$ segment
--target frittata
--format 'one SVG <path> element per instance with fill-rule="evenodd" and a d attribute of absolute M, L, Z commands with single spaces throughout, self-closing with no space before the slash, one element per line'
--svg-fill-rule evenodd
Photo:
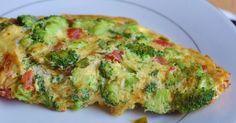
<path fill-rule="evenodd" d="M 145 28 L 132 19 L 121 17 L 93 16 L 89 15 L 69 15 L 41 17 L 36 17 L 29 15 L 22 15 L 14 19 L 4 18 L 0 18 L 0 96 L 10 99 L 15 99 L 32 104 L 40 104 L 52 109 L 59 111 L 65 111 L 68 109 L 77 110 L 93 104 L 97 104 L 109 110 L 114 115 L 120 115 L 128 109 L 132 109 L 138 106 L 143 107 L 145 111 L 150 111 L 159 114 L 164 114 L 174 112 L 178 112 L 182 113 L 194 111 L 210 103 L 221 95 L 224 90 L 230 85 L 229 81 L 230 75 L 227 71 L 215 64 L 211 58 L 205 56 L 194 50 L 186 48 L 176 44 L 169 39 L 162 35 Z"/>

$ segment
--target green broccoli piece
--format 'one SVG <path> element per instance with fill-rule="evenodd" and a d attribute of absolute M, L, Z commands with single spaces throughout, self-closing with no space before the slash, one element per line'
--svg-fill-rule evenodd
<path fill-rule="evenodd" d="M 106 32 L 111 28 L 112 28 L 112 23 L 109 22 L 104 20 L 98 20 L 95 26 L 93 27 L 92 32 L 93 34 L 98 36 L 104 34 Z"/>
<path fill-rule="evenodd" d="M 156 69 L 154 70 L 148 74 L 153 77 L 157 77 L 157 76 L 159 72 L 159 71 L 160 70 Z"/>
<path fill-rule="evenodd" d="M 131 24 L 126 24 L 124 25 L 125 31 L 136 32 L 138 31 L 138 25 L 135 23 L 129 23 Z"/>
<path fill-rule="evenodd" d="M 100 65 L 99 66 L 99 71 L 101 76 L 107 79 L 110 79 L 113 73 L 113 69 L 111 65 L 108 61 L 101 61 Z"/>
<path fill-rule="evenodd" d="M 79 41 L 72 41 L 66 42 L 68 49 L 78 50 L 78 49 L 86 47 L 88 44 L 88 42 L 81 40 Z"/>
<path fill-rule="evenodd" d="M 81 88 L 83 89 L 78 89 L 80 90 L 73 95 L 72 94 L 72 98 L 71 96 L 73 103 L 74 101 L 74 106 L 72 108 L 73 110 L 77 110 L 81 109 L 84 105 L 90 98 L 90 90 L 86 88 Z"/>
<path fill-rule="evenodd" d="M 73 28 L 81 28 L 87 30 L 89 32 L 91 32 L 93 28 L 96 24 L 96 21 L 94 20 L 87 20 L 77 19 L 77 21 L 76 19 L 72 25 Z"/>
<path fill-rule="evenodd" d="M 100 40 L 97 41 L 99 47 L 104 50 L 107 49 L 108 49 L 108 45 L 106 41 L 100 39 Z"/>
<path fill-rule="evenodd" d="M 73 85 L 77 87 L 77 85 L 81 85 L 81 84 L 88 87 L 93 91 L 96 91 L 97 89 L 97 77 L 95 69 L 92 71 L 88 73 L 89 72 L 83 72 L 85 71 L 89 70 L 88 69 L 91 70 L 91 67 L 87 69 L 87 68 L 83 68 L 77 67 L 73 69 L 72 74 L 69 78 L 72 82 Z"/>
<path fill-rule="evenodd" d="M 148 96 L 144 103 L 144 106 L 147 111 L 151 111 L 159 114 L 164 114 L 170 111 L 171 111 L 171 100 L 172 102 L 171 92 L 167 89 L 160 89 L 156 90 L 153 94 L 149 94 L 148 92 L 147 96 Z"/>
<path fill-rule="evenodd" d="M 43 78 L 43 76 L 37 75 L 35 75 L 34 78 L 34 80 L 38 87 L 38 91 L 40 95 L 40 97 L 45 105 L 50 108 L 54 108 L 58 109 L 58 105 L 54 100 L 53 96 L 51 95 L 50 94 L 50 93 L 45 86 L 44 82 L 45 84 L 45 82 Z"/>
<path fill-rule="evenodd" d="M 99 36 L 103 34 L 109 30 L 111 27 L 112 29 L 113 24 L 110 22 L 102 19 L 92 20 L 83 20 L 79 19 L 75 21 L 72 25 L 72 27 L 77 28 L 82 28 L 86 30 L 91 34 L 93 34 Z"/>
<path fill-rule="evenodd" d="M 29 37 L 26 37 L 22 38 L 19 42 L 20 46 L 23 46 L 21 47 L 26 48 L 32 44 L 33 40 Z"/>
<path fill-rule="evenodd" d="M 174 106 L 176 111 L 183 112 L 189 112 L 194 111 L 210 103 L 211 101 L 214 97 L 216 92 L 212 89 L 208 89 L 202 88 L 200 89 L 195 89 L 191 91 L 187 92 L 176 92 L 174 98 L 173 102 L 173 106 Z"/>
<path fill-rule="evenodd" d="M 189 66 L 185 65 L 189 63 L 184 63 L 184 62 L 178 59 L 171 59 L 167 61 L 170 63 L 168 64 L 170 64 L 179 68 L 181 68 L 179 69 L 183 72 L 189 69 L 193 70 L 192 66 L 187 67 Z M 174 57 L 173 56 L 173 58 L 174 58 Z"/>
<path fill-rule="evenodd" d="M 44 38 L 46 34 L 46 31 L 43 29 L 44 28 L 39 25 L 42 24 L 42 25 L 44 24 L 39 22 L 35 27 L 32 32 L 33 32 L 31 36 L 31 37 L 33 41 L 33 43 L 42 42 L 46 41 L 45 40 Z"/>
<path fill-rule="evenodd" d="M 125 88 L 129 90 L 129 91 L 133 91 L 134 89 L 135 84 L 140 80 L 134 75 L 132 73 L 130 76 L 129 74 L 125 81 Z"/>
<path fill-rule="evenodd" d="M 46 91 L 46 89 L 44 85 L 44 81 L 43 77 L 39 75 L 35 75 L 34 78 L 34 80 L 38 87 L 38 91 L 45 93 Z"/>
<path fill-rule="evenodd" d="M 169 59 L 177 58 L 177 57 L 181 56 L 181 53 L 176 50 L 177 49 L 171 48 L 166 48 L 165 50 L 164 48 L 164 53 L 166 58 Z"/>
<path fill-rule="evenodd" d="M 204 71 L 201 66 L 202 65 L 198 65 L 198 68 L 196 72 L 196 77 L 198 81 L 198 88 L 202 88 L 211 89 L 212 88 L 214 84 L 213 85 L 213 80 L 209 75 L 208 73 L 204 72 Z"/>
<path fill-rule="evenodd" d="M 154 82 L 152 82 L 148 84 L 145 88 L 145 92 L 150 93 L 154 93 L 157 89 L 157 84 Z"/>
<path fill-rule="evenodd" d="M 23 84 L 19 84 L 16 89 L 15 97 L 20 100 L 23 101 L 29 102 L 30 99 L 31 101 L 32 93 L 33 92 L 25 90 L 22 85 Z"/>
<path fill-rule="evenodd" d="M 171 73 L 173 72 L 169 72 L 167 75 L 167 79 L 165 81 L 166 86 L 168 87 L 172 87 L 181 82 L 181 80 L 185 78 L 186 77 L 183 71 L 182 73 L 178 68 L 177 70 L 174 71 L 176 72 Z"/>
<path fill-rule="evenodd" d="M 20 15 L 22 16 L 18 16 L 17 19 L 18 23 L 22 26 L 29 28 L 33 26 L 37 21 L 37 18 L 33 16 L 29 15 Z"/>
<path fill-rule="evenodd" d="M 52 76 L 51 81 L 51 83 L 56 84 L 60 83 L 63 79 L 63 75 L 60 75 L 56 76 Z"/>
<path fill-rule="evenodd" d="M 81 101 L 86 101 L 90 99 L 90 92 L 89 94 L 90 90 L 86 88 L 84 88 L 79 90 L 77 95 L 78 97 L 79 98 L 74 98 L 74 101 L 83 100 Z"/>
<path fill-rule="evenodd" d="M 75 64 L 79 59 L 79 55 L 73 50 L 63 50 L 56 52 L 52 52 L 50 53 L 46 56 L 48 60 L 52 67 L 56 68 L 65 69 L 70 66 Z"/>
<path fill-rule="evenodd" d="M 138 24 L 136 23 L 128 23 L 126 24 L 117 26 L 111 29 L 109 29 L 109 31 L 111 35 L 111 37 L 121 36 L 125 38 L 130 40 L 141 41 L 146 41 L 150 38 L 144 33 L 139 31 Z"/>
<path fill-rule="evenodd" d="M 0 31 L 9 26 L 10 24 L 5 22 L 1 22 L 3 23 L 0 23 Z"/>
<path fill-rule="evenodd" d="M 152 57 L 157 56 L 162 56 L 164 55 L 163 51 L 158 51 L 153 48 L 153 47 L 146 45 L 142 43 L 130 43 L 125 46 L 132 52 L 141 57 L 144 57 L 148 56 Z"/>
<path fill-rule="evenodd" d="M 85 67 L 89 66 L 90 62 L 89 64 L 89 59 L 88 58 L 84 58 L 80 60 L 77 65 L 79 66 L 77 67 L 83 68 L 87 68 Z"/>
<path fill-rule="evenodd" d="M 101 95 L 107 105 L 108 104 L 110 106 L 116 106 L 120 103 L 119 96 L 119 89 L 115 81 L 110 82 L 112 83 L 106 84 L 105 85 L 103 88 L 101 88 L 100 92 L 101 90 Z"/>
<path fill-rule="evenodd" d="M 33 35 L 32 33 L 31 37 L 34 41 L 34 43 L 40 42 L 44 42 L 45 43 L 50 44 L 56 41 L 56 39 L 65 37 L 65 32 L 68 26 L 67 20 L 64 17 L 60 16 L 49 16 L 51 17 L 44 18 L 36 22 L 36 23 L 33 28 Z"/>

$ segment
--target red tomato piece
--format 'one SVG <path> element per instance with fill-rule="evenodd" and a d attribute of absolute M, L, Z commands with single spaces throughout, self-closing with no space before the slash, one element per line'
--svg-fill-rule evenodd
<path fill-rule="evenodd" d="M 27 90 L 33 90 L 34 89 L 33 82 L 33 72 L 34 71 L 30 70 L 26 72 L 25 72 L 21 78 L 20 81 L 20 83 L 22 83 L 24 88 Z"/>
<path fill-rule="evenodd" d="M 116 50 L 110 53 L 105 55 L 105 59 L 108 60 L 115 61 L 120 63 L 122 60 L 122 56 L 124 53 L 125 52 L 118 50 Z"/>
<path fill-rule="evenodd" d="M 72 73 L 73 67 L 68 67 L 64 72 L 63 74 L 66 76 L 70 76 Z"/>
<path fill-rule="evenodd" d="M 207 65 L 202 65 L 202 68 L 205 73 L 207 70 Z"/>
<path fill-rule="evenodd" d="M 9 77 L 10 75 L 11 77 L 12 72 L 12 68 L 14 64 L 15 60 L 15 56 L 9 53 L 5 53 L 7 54 L 4 54 L 2 62 L 0 66 L 0 72 L 2 72 L 2 70 L 5 74 L 5 75 Z"/>
<path fill-rule="evenodd" d="M 171 66 L 169 69 L 170 72 L 174 72 L 176 69 L 176 67 L 175 66 Z"/>
<path fill-rule="evenodd" d="M 5 89 L 0 89 L 0 96 L 3 97 L 10 99 L 12 97 L 11 94 L 11 88 L 3 88 Z"/>
<path fill-rule="evenodd" d="M 172 47 L 173 44 L 170 43 L 164 40 L 158 39 L 157 39 L 153 41 L 155 42 L 155 43 L 166 48 Z"/>
<path fill-rule="evenodd" d="M 154 61 L 161 64 L 161 65 L 165 65 L 169 63 L 168 62 L 164 57 L 157 57 L 153 59 L 155 60 Z"/>
<path fill-rule="evenodd" d="M 70 39 L 75 39 L 73 40 L 78 39 L 80 38 L 82 33 L 82 29 L 78 28 L 71 28 L 67 29 L 67 34 Z"/>

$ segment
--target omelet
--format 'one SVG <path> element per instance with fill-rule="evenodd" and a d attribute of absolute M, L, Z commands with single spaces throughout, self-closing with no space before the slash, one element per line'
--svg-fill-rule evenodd
<path fill-rule="evenodd" d="M 67 109 L 78 110 L 93 104 L 96 104 L 108 110 L 114 115 L 120 115 L 127 110 L 140 106 L 146 111 L 162 114 L 177 112 L 183 113 L 197 110 L 209 104 L 220 96 L 230 84 L 229 82 L 230 74 L 225 70 L 219 66 L 207 55 L 202 55 L 196 51 L 176 44 L 166 37 L 158 33 L 152 31 L 138 24 L 135 20 L 127 18 L 121 17 L 93 16 L 89 15 L 56 15 L 45 17 L 36 17 L 29 15 L 22 15 L 14 19 L 4 18 L 0 18 L 0 96 L 10 99 L 14 99 L 31 104 L 39 104 L 51 109 L 59 111 L 66 111 Z"/>

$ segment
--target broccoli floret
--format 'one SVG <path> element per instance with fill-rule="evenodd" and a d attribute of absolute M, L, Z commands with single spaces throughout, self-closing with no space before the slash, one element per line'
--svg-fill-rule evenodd
<path fill-rule="evenodd" d="M 84 71 L 91 70 L 91 67 L 87 69 L 88 68 L 82 68 L 78 67 L 74 69 L 73 69 L 71 77 L 70 75 L 70 79 L 73 83 L 74 86 L 75 84 L 75 86 L 83 84 L 83 85 L 87 85 L 88 88 L 94 91 L 98 90 L 97 89 L 97 85 L 96 72 L 97 71 L 93 70 L 89 73 L 84 72 Z"/>
<path fill-rule="evenodd" d="M 32 44 L 33 40 L 29 37 L 26 37 L 22 38 L 19 42 L 20 46 L 23 46 L 21 47 L 26 48 Z"/>
<path fill-rule="evenodd" d="M 131 24 L 126 24 L 124 25 L 125 29 L 125 31 L 132 32 L 137 32 L 138 30 L 138 25 L 135 23 L 129 23 Z"/>
<path fill-rule="evenodd" d="M 148 96 L 144 103 L 144 106 L 147 111 L 150 111 L 161 114 L 164 114 L 170 111 L 171 111 L 171 103 L 172 99 L 171 96 L 171 92 L 169 90 L 165 89 L 159 89 L 157 90 L 152 94 L 147 93 L 149 94 L 147 94 Z"/>
<path fill-rule="evenodd" d="M 132 52 L 136 54 L 141 57 L 144 57 L 148 56 L 152 57 L 157 56 L 162 56 L 164 55 L 163 51 L 159 51 L 154 49 L 153 47 L 146 45 L 142 43 L 130 43 L 125 46 Z"/>
<path fill-rule="evenodd" d="M 125 88 L 129 90 L 127 91 L 133 91 L 134 89 L 135 84 L 140 80 L 134 75 L 128 75 L 127 79 L 125 81 Z"/>
<path fill-rule="evenodd" d="M 90 96 L 89 91 L 89 89 L 85 88 L 81 89 L 76 93 L 77 94 L 72 95 L 72 101 L 76 102 L 77 101 L 82 100 L 80 101 L 85 101 L 89 100 Z"/>
<path fill-rule="evenodd" d="M 213 80 L 209 75 L 208 73 L 204 72 L 204 71 L 200 65 L 198 65 L 198 68 L 196 72 L 196 77 L 198 81 L 198 88 L 204 88 L 209 89 L 213 87 Z"/>
<path fill-rule="evenodd" d="M 34 43 L 40 42 L 44 42 L 48 44 L 54 43 L 56 39 L 65 37 L 66 32 L 65 34 L 66 29 L 68 26 L 67 20 L 64 17 L 60 16 L 49 16 L 51 17 L 40 19 L 42 20 L 37 21 L 37 22 L 33 28 L 33 34 L 31 36 L 34 41 Z"/>
<path fill-rule="evenodd" d="M 73 103 L 74 101 L 74 106 L 72 108 L 73 110 L 77 110 L 81 109 L 84 105 L 90 98 L 90 90 L 86 88 L 81 88 L 83 89 L 78 89 L 80 90 L 73 95 L 72 94 L 72 98 L 71 96 Z"/>
<path fill-rule="evenodd" d="M 112 39 L 107 41 L 105 40 L 101 40 L 101 39 L 97 41 L 98 45 L 102 50 L 109 51 L 110 53 L 110 51 L 115 49 L 113 48 L 121 49 L 121 45 L 122 47 L 121 43 L 116 41 L 117 40 L 112 40 Z"/>
<path fill-rule="evenodd" d="M 85 67 L 89 66 L 90 62 L 89 64 L 89 59 L 88 58 L 84 58 L 80 60 L 77 65 L 79 66 L 77 67 L 83 68 L 87 68 Z"/>
<path fill-rule="evenodd" d="M 38 75 L 35 75 L 34 78 L 34 80 L 38 87 L 38 89 L 37 89 L 40 95 L 41 100 L 42 100 L 45 105 L 50 108 L 54 108 L 58 109 L 58 105 L 54 100 L 53 96 L 51 95 L 50 94 L 46 87 L 45 86 L 44 82 L 45 84 L 45 82 L 42 76 Z"/>
<path fill-rule="evenodd" d="M 5 28 L 11 24 L 4 22 L 3 22 L 1 23 L 0 24 L 0 31 L 4 29 Z"/>
<path fill-rule="evenodd" d="M 29 15 L 20 15 L 22 16 L 18 16 L 17 19 L 17 20 L 20 25 L 28 28 L 33 26 L 37 21 L 37 18 L 33 16 Z"/>
<path fill-rule="evenodd" d="M 32 33 L 31 37 L 34 42 L 35 43 L 40 42 L 44 42 L 45 41 L 44 36 L 45 38 L 46 33 L 44 29 L 40 29 L 44 27 L 40 27 L 39 24 L 44 24 L 42 23 L 38 23 L 38 25 L 33 29 L 33 33 Z"/>
<path fill-rule="evenodd" d="M 70 41 L 66 43 L 68 48 L 68 49 L 72 49 L 77 50 L 81 48 L 86 47 L 88 44 L 88 42 L 80 40 L 81 41 Z"/>
<path fill-rule="evenodd" d="M 103 49 L 108 49 L 108 45 L 106 41 L 102 40 L 98 40 L 97 43 L 98 41 L 98 45 L 101 49 L 105 50 Z"/>
<path fill-rule="evenodd" d="M 79 19 L 77 20 L 73 23 L 72 27 L 78 28 L 82 28 L 88 31 L 89 33 L 99 36 L 103 34 L 109 30 L 111 27 L 112 29 L 113 24 L 110 22 L 102 19 L 92 20 L 83 20 Z"/>
<path fill-rule="evenodd" d="M 63 50 L 56 52 L 52 52 L 47 55 L 47 58 L 52 67 L 56 68 L 65 69 L 70 66 L 75 64 L 79 59 L 79 55 L 73 50 Z"/>
<path fill-rule="evenodd" d="M 108 83 L 102 88 L 101 89 L 101 95 L 107 105 L 108 104 L 110 106 L 116 106 L 120 103 L 119 96 L 119 89 L 116 83 L 114 82 L 116 81 L 112 81 L 112 82 L 108 84 Z"/>
<path fill-rule="evenodd" d="M 138 24 L 136 23 L 128 23 L 126 24 L 117 26 L 109 30 L 109 31 L 111 35 L 111 37 L 121 36 L 127 39 L 137 41 L 145 41 L 145 42 L 149 39 L 149 35 L 148 37 L 145 33 L 139 31 Z"/>
<path fill-rule="evenodd" d="M 103 34 L 109 30 L 111 27 L 112 29 L 112 23 L 109 22 L 104 20 L 98 20 L 98 21 L 94 27 L 93 26 L 92 32 L 93 34 L 98 36 Z"/>
<path fill-rule="evenodd" d="M 51 81 L 51 83 L 56 84 L 60 83 L 63 79 L 63 75 L 60 75 L 56 76 L 52 76 Z"/>
<path fill-rule="evenodd" d="M 16 89 L 15 97 L 20 100 L 24 101 L 28 101 L 27 102 L 31 99 L 32 95 L 32 92 L 30 91 L 25 90 L 22 85 L 23 84 L 19 84 Z"/>
<path fill-rule="evenodd" d="M 111 65 L 108 61 L 101 61 L 99 68 L 100 75 L 105 78 L 108 79 L 110 79 L 113 73 L 113 69 Z"/>
<path fill-rule="evenodd" d="M 44 85 L 44 81 L 43 77 L 39 75 L 35 75 L 34 78 L 35 83 L 37 84 L 38 88 L 37 90 L 44 93 L 46 92 L 46 89 Z"/>
<path fill-rule="evenodd" d="M 93 28 L 96 24 L 96 21 L 94 20 L 87 20 L 77 19 L 77 21 L 76 19 L 72 25 L 73 28 L 82 28 L 88 31 L 89 32 L 91 32 Z"/>
<path fill-rule="evenodd" d="M 176 50 L 177 49 L 171 48 L 166 48 L 165 50 L 164 48 L 164 53 L 166 58 L 169 59 L 177 58 L 181 56 L 181 53 Z"/>
<path fill-rule="evenodd" d="M 182 72 L 178 69 L 173 72 L 170 72 L 168 73 L 166 78 L 165 83 L 167 87 L 172 87 L 181 82 L 181 80 L 185 78 L 185 76 L 184 72 Z"/>
<path fill-rule="evenodd" d="M 148 84 L 145 88 L 145 92 L 150 93 L 154 93 L 157 89 L 157 84 L 154 82 L 152 82 Z"/>
<path fill-rule="evenodd" d="M 154 70 L 148 74 L 153 77 L 157 77 L 157 76 L 159 72 L 159 71 L 160 70 L 156 69 Z"/>
<path fill-rule="evenodd" d="M 215 95 L 215 91 L 212 89 L 208 89 L 202 88 L 200 89 L 196 89 L 189 92 L 176 92 L 174 98 L 173 102 L 173 106 L 174 106 L 176 111 L 183 112 L 189 112 L 194 111 L 204 106 L 205 105 L 209 104 Z"/>
<path fill-rule="evenodd" d="M 187 65 L 185 65 L 189 63 L 185 63 L 184 62 L 178 59 L 171 59 L 167 61 L 170 63 L 168 64 L 170 64 L 179 68 L 180 68 L 180 69 L 183 73 L 184 71 L 188 72 L 185 70 L 190 69 L 194 70 L 193 69 L 192 67 L 191 69 L 192 66 L 187 67 Z M 174 57 L 173 56 L 173 58 L 174 58 Z"/>

